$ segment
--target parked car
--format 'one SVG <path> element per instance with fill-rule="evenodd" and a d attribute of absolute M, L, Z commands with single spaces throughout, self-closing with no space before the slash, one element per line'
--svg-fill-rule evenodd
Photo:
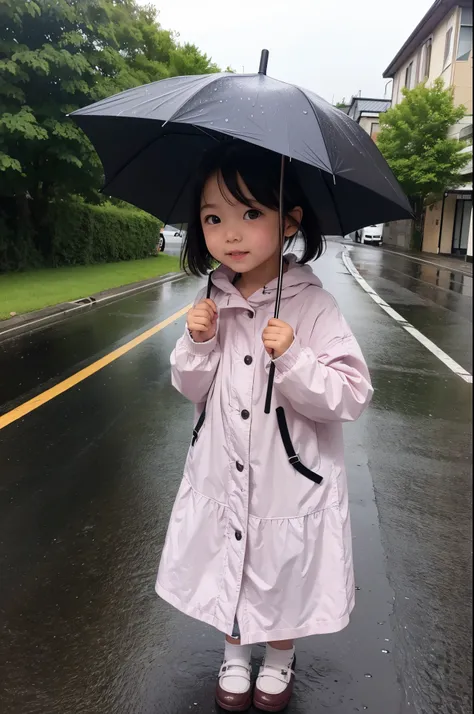
<path fill-rule="evenodd" d="M 176 239 L 178 239 L 178 242 L 184 238 L 186 234 L 186 230 L 178 230 L 172 226 L 165 226 L 160 230 L 160 234 L 157 248 L 158 252 L 163 252 L 166 247 L 166 242 L 176 243 Z"/>
<path fill-rule="evenodd" d="M 161 231 L 166 239 L 180 238 L 184 238 L 187 232 L 184 230 L 177 229 L 175 226 L 165 225 Z"/>
<path fill-rule="evenodd" d="M 160 229 L 159 240 L 157 246 L 157 252 L 162 252 L 166 249 L 169 254 L 174 255 L 179 254 L 182 242 L 186 236 L 186 230 L 177 228 L 176 226 L 166 225 Z"/>
<path fill-rule="evenodd" d="M 384 223 L 380 224 L 373 224 L 367 227 L 365 227 L 355 232 L 354 238 L 355 242 L 358 242 L 362 244 L 373 244 L 381 246 L 383 241 L 383 231 Z"/>

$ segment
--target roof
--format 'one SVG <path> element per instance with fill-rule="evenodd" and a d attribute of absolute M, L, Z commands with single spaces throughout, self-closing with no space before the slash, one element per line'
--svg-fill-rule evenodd
<path fill-rule="evenodd" d="M 383 74 L 383 78 L 392 78 L 408 59 L 415 53 L 419 46 L 436 28 L 448 13 L 457 6 L 468 7 L 472 7 L 472 1 L 466 0 L 436 0 L 403 45 Z"/>
<path fill-rule="evenodd" d="M 349 116 L 357 122 L 363 112 L 382 113 L 388 110 L 391 106 L 391 100 L 371 98 L 353 97 L 348 112 Z"/>

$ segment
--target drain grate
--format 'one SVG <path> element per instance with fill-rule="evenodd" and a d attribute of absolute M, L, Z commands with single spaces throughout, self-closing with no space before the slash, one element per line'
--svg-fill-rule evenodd
<path fill-rule="evenodd" d="M 93 297 L 84 297 L 86 298 L 82 298 L 72 301 L 71 305 L 72 304 L 79 305 L 83 305 L 92 304 L 96 302 L 96 299 Z"/>

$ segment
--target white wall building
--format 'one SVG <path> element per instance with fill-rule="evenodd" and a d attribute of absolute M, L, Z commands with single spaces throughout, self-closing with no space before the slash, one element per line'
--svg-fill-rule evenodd
<path fill-rule="evenodd" d="M 397 105 L 403 98 L 402 87 L 412 89 L 423 81 L 430 87 L 436 78 L 443 77 L 446 86 L 453 87 L 455 104 L 466 106 L 466 116 L 449 132 L 452 137 L 470 140 L 471 145 L 463 150 L 472 153 L 472 30 L 473 9 L 472 0 L 436 0 L 424 17 L 401 48 L 384 73 L 384 78 L 393 78 L 392 93 L 392 104 Z M 429 252 L 463 256 L 472 261 L 472 161 L 464 171 L 467 180 L 464 185 L 455 189 L 448 187 L 442 200 L 426 210 L 422 250 Z M 410 222 L 398 222 L 389 226 L 387 241 L 409 248 Z"/>

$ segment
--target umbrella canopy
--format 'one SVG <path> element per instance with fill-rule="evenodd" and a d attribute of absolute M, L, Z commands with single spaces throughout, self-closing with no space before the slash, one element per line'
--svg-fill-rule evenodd
<path fill-rule="evenodd" d="M 170 224 L 186 224 L 189 219 L 194 177 L 204 153 L 219 140 L 239 139 L 281 154 L 292 161 L 300 182 L 319 220 L 322 233 L 328 235 L 344 235 L 367 225 L 410 217 L 412 213 L 409 202 L 375 144 L 362 128 L 345 114 L 312 92 L 266 76 L 265 56 L 259 73 L 244 75 L 226 73 L 171 78 L 129 90 L 72 113 L 72 117 L 88 136 L 99 154 L 105 173 L 105 193 L 136 205 Z"/>
<path fill-rule="evenodd" d="M 292 161 L 292 168 L 318 219 L 321 232 L 327 235 L 344 235 L 364 226 L 410 217 L 412 213 L 407 199 L 375 144 L 356 122 L 312 92 L 266 76 L 268 50 L 263 50 L 258 74 L 243 75 L 228 73 L 171 78 L 129 90 L 75 112 L 71 115 L 93 143 L 103 164 L 106 182 L 104 192 L 136 205 L 170 224 L 185 224 L 189 223 L 194 189 L 194 178 L 205 153 L 219 141 L 238 139 L 282 155 L 280 183 L 280 267 L 274 315 L 278 317 L 281 297 L 283 268 L 283 229 L 282 198 L 286 158 Z M 265 413 L 270 413 L 275 366 L 273 361 L 270 368 Z"/>

